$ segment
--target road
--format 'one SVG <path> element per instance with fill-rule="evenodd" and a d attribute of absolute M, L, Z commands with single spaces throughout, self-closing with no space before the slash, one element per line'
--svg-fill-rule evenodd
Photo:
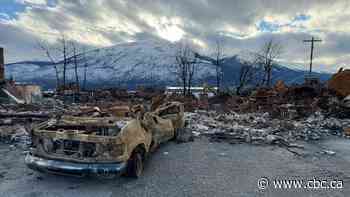
<path fill-rule="evenodd" d="M 315 143 L 304 144 L 306 156 L 298 156 L 283 148 L 275 146 L 260 146 L 244 144 L 210 143 L 204 136 L 192 142 L 180 144 L 172 142 L 164 145 L 153 155 L 149 159 L 146 164 L 145 171 L 142 177 L 136 180 L 124 177 L 120 177 L 114 180 L 88 179 L 41 174 L 26 168 L 23 162 L 25 156 L 20 149 L 10 149 L 8 145 L 0 144 L 0 197 L 84 197 L 145 196 L 164 196 L 168 197 L 191 196 L 206 196 L 210 197 L 217 196 L 285 196 L 350 196 L 350 140 L 337 138 Z M 315 177 L 319 179 L 335 179 L 343 181 L 343 189 L 320 189 L 316 190 L 294 189 L 285 190 L 272 188 L 272 184 L 264 191 L 258 189 L 258 180 L 261 176 L 270 179 L 303 179 L 308 180 Z M 325 149 L 335 151 L 335 155 L 320 153 Z"/>

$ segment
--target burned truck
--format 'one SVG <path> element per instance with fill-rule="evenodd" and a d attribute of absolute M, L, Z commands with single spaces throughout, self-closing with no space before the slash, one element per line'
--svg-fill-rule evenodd
<path fill-rule="evenodd" d="M 144 162 L 149 154 L 161 144 L 176 137 L 176 133 L 184 127 L 184 108 L 182 103 L 175 102 L 165 104 L 152 112 L 145 112 L 142 110 L 135 110 L 133 117 L 108 117 L 98 118 L 65 116 L 42 123 L 32 130 L 32 144 L 29 152 L 25 159 L 26 164 L 30 168 L 41 172 L 77 176 L 82 176 L 91 175 L 108 178 L 123 174 L 136 178 L 142 175 Z"/>

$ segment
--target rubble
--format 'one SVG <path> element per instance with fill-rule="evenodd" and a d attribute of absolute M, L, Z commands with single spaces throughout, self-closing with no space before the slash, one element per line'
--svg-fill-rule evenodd
<path fill-rule="evenodd" d="M 7 104 L 6 106 L 4 103 L 0 109 L 0 142 L 10 143 L 16 147 L 26 150 L 29 146 L 31 142 L 30 133 L 33 126 L 41 122 L 48 120 L 52 114 L 48 111 L 35 105 L 19 105 Z"/>
<path fill-rule="evenodd" d="M 296 140 L 319 140 L 331 135 L 342 136 L 349 136 L 350 121 L 346 119 L 349 115 L 346 106 L 349 99 L 345 98 L 342 102 L 336 97 L 326 91 L 316 91 L 305 86 L 296 86 L 288 87 L 281 81 L 272 89 L 262 88 L 245 97 L 225 94 L 210 98 L 205 105 L 194 98 L 183 98 L 178 95 L 170 97 L 150 90 L 146 95 L 144 88 L 139 94 L 118 90 L 103 91 L 96 95 L 96 99 L 106 95 L 112 96 L 100 101 L 80 103 L 68 103 L 52 97 L 43 99 L 41 104 L 22 105 L 14 104 L 0 105 L 0 125 L 9 126 L 36 124 L 52 117 L 59 117 L 66 115 L 77 117 L 132 117 L 142 116 L 146 111 L 158 109 L 158 115 L 165 113 L 171 113 L 172 107 L 162 105 L 168 101 L 179 100 L 184 101 L 185 105 L 187 128 L 178 132 L 182 134 L 178 142 L 192 141 L 194 136 L 206 135 L 213 141 L 235 143 L 268 144 L 290 147 Z M 138 95 L 140 100 L 134 99 Z M 163 107 L 167 111 L 161 111 Z M 116 95 L 120 100 L 115 99 Z M 141 95 L 145 96 L 144 100 Z"/>
<path fill-rule="evenodd" d="M 0 142 L 2 142 L 9 143 L 13 145 L 13 147 L 17 146 L 24 150 L 27 150 L 31 143 L 31 140 L 29 132 L 30 132 L 30 128 L 17 124 L 16 125 L 8 126 L 0 126 Z"/>
<path fill-rule="evenodd" d="M 194 113 L 187 113 L 185 117 L 189 123 L 188 129 L 189 127 L 195 135 L 201 135 L 209 137 L 211 141 L 219 142 L 238 143 L 264 144 L 267 145 L 276 145 L 288 147 L 299 147 L 294 144 L 300 140 L 307 141 L 324 139 L 332 135 L 339 136 L 346 134 L 343 128 L 350 128 L 350 119 L 341 120 L 331 117 L 325 117 L 321 112 L 317 112 L 307 118 L 300 120 L 287 120 L 273 118 L 267 113 L 253 113 L 239 114 L 234 112 L 228 113 L 218 113 L 214 111 L 197 111 Z"/>
<path fill-rule="evenodd" d="M 350 108 L 350 95 L 346 96 L 343 100 L 343 106 L 347 108 Z"/>
<path fill-rule="evenodd" d="M 331 89 L 335 90 L 337 94 L 343 97 L 344 97 L 350 94 L 350 71 L 349 69 L 343 70 L 342 68 L 337 72 L 339 73 L 334 74 L 330 80 L 329 79 L 328 85 Z"/>
<path fill-rule="evenodd" d="M 324 139 L 330 136 L 350 136 L 350 93 L 345 90 L 347 86 L 343 85 L 343 75 L 347 76 L 348 70 L 344 70 L 334 75 L 326 87 L 321 84 L 306 80 L 305 84 L 287 86 L 282 80 L 278 81 L 272 88 L 264 87 L 255 88 L 250 94 L 240 95 L 234 95 L 225 92 L 213 96 L 203 95 L 199 97 L 189 96 L 184 97 L 179 94 L 166 94 L 165 90 L 143 87 L 139 87 L 134 91 L 115 88 L 80 91 L 77 99 L 70 101 L 64 98 L 66 94 L 72 94 L 64 91 L 59 91 L 55 94 L 46 94 L 39 104 L 0 104 L 0 130 L 2 138 L 17 139 L 19 135 L 27 136 L 31 129 L 32 125 L 45 121 L 51 118 L 58 118 L 66 116 L 88 118 L 123 118 L 127 117 L 136 119 L 144 116 L 147 111 L 153 111 L 162 118 L 163 113 L 179 113 L 170 106 L 163 104 L 171 101 L 184 103 L 184 108 L 186 120 L 186 128 L 179 130 L 178 143 L 192 141 L 194 137 L 207 136 L 213 141 L 220 142 L 257 144 L 283 146 L 289 148 L 301 148 L 294 143 L 300 140 L 307 141 Z M 19 124 L 25 127 L 26 133 L 19 129 L 17 134 L 12 132 Z M 79 101 L 79 103 L 72 102 Z"/>
<path fill-rule="evenodd" d="M 350 137 L 350 126 L 349 128 L 345 128 L 343 129 L 344 131 L 344 135 L 348 137 Z"/>
<path fill-rule="evenodd" d="M 331 156 L 336 154 L 336 152 L 329 150 L 323 150 L 322 153 L 324 154 L 331 155 Z"/>

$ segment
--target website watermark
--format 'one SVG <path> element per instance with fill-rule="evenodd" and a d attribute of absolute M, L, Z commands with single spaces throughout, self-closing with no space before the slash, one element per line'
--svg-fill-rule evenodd
<path fill-rule="evenodd" d="M 342 180 L 333 179 L 331 180 L 314 178 L 310 179 L 271 179 L 264 177 L 263 177 L 258 180 L 258 189 L 261 190 L 273 189 L 276 190 L 297 190 L 301 189 L 308 190 L 336 190 L 343 189 L 344 185 Z"/>

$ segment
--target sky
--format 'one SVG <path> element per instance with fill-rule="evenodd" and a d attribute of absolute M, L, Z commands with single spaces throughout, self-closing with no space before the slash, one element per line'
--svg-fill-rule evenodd
<path fill-rule="evenodd" d="M 300 69 L 308 69 L 310 50 L 310 44 L 302 41 L 314 37 L 323 41 L 315 44 L 314 57 L 314 69 L 323 72 L 335 72 L 341 67 L 350 68 L 350 1 L 346 0 L 217 0 L 58 0 L 0 0 L 0 46 L 5 48 L 6 63 L 27 60 L 44 60 L 44 55 L 37 45 L 38 40 L 45 41 L 54 46 L 62 33 L 66 35 L 69 39 L 88 47 L 93 48 L 105 47 L 124 42 L 158 38 L 174 42 L 185 40 L 190 40 L 202 51 L 210 54 L 217 41 L 221 41 L 226 55 L 233 55 L 248 52 L 258 51 L 268 40 L 272 39 L 283 47 L 283 52 L 278 61 Z"/>

